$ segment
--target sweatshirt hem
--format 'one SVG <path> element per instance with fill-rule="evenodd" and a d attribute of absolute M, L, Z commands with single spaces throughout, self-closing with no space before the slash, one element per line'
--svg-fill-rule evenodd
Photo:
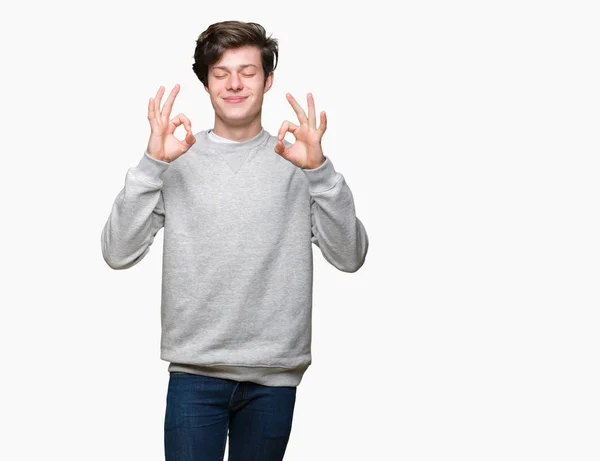
<path fill-rule="evenodd" d="M 309 191 L 310 195 L 314 195 L 326 192 L 335 187 L 338 182 L 342 179 L 341 174 L 336 171 L 329 157 L 325 156 L 325 162 L 315 169 L 302 169 L 308 180 L 309 184 Z"/>
<path fill-rule="evenodd" d="M 134 175 L 156 186 L 162 186 L 162 174 L 170 167 L 169 163 L 153 158 L 145 151 L 139 162 L 131 171 Z"/>
<path fill-rule="evenodd" d="M 311 363 L 302 364 L 292 368 L 279 367 L 275 366 L 257 366 L 235 365 L 220 364 L 208 365 L 196 365 L 171 362 L 168 368 L 168 372 L 181 372 L 237 381 L 248 381 L 267 386 L 290 386 L 294 387 L 299 385 L 305 372 Z"/>

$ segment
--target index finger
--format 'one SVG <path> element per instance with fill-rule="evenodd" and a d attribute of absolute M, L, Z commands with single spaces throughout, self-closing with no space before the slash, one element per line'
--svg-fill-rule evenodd
<path fill-rule="evenodd" d="M 289 92 L 288 94 L 287 92 L 286 96 L 292 107 L 296 113 L 301 124 L 307 121 L 307 117 L 303 109 L 302 108 Z"/>
<path fill-rule="evenodd" d="M 176 84 L 175 86 L 169 95 L 165 103 L 161 112 L 161 116 L 168 118 L 170 117 L 170 115 L 175 98 L 180 88 L 179 84 Z"/>

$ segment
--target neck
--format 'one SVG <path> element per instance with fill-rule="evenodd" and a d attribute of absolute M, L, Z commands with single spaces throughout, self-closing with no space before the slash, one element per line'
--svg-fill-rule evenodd
<path fill-rule="evenodd" d="M 261 132 L 262 128 L 260 114 L 250 122 L 251 123 L 238 126 L 227 125 L 222 119 L 215 115 L 215 119 L 213 131 L 216 135 L 229 140 L 240 142 L 249 140 L 257 136 Z"/>

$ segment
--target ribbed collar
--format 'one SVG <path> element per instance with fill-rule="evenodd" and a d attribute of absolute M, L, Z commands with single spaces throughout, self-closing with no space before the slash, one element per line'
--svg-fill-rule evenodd
<path fill-rule="evenodd" d="M 223 154 L 233 154 L 253 150 L 265 144 L 271 135 L 265 130 L 263 129 L 259 134 L 250 140 L 234 143 L 224 143 L 213 140 L 208 134 L 208 130 L 205 130 L 195 135 L 198 141 L 202 141 L 199 144 L 206 146 L 206 149 L 215 152 Z"/>

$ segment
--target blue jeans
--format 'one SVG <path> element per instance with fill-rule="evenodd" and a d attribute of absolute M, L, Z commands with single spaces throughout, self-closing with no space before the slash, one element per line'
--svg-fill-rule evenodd
<path fill-rule="evenodd" d="M 266 386 L 251 382 L 239 382 L 231 380 L 171 371 L 168 386 L 164 430 L 165 461 L 223 461 L 227 437 L 229 435 L 228 461 L 282 461 L 291 431 L 296 395 L 296 387 L 278 387 Z"/>

